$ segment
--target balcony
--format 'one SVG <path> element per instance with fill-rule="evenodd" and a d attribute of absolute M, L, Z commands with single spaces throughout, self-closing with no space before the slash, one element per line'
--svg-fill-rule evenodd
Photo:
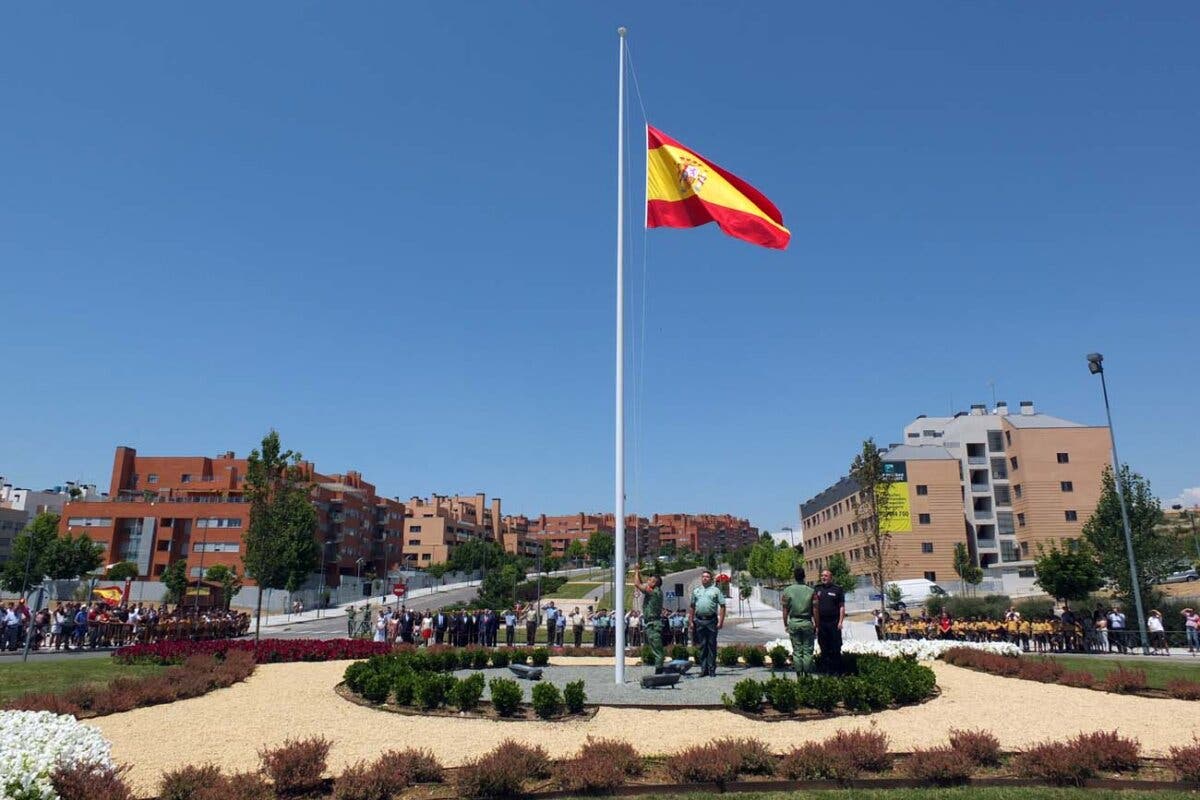
<path fill-rule="evenodd" d="M 989 508 L 985 509 L 973 509 L 973 518 L 977 520 L 989 520 L 993 518 L 993 513 L 992 509 Z"/>
<path fill-rule="evenodd" d="M 971 492 L 976 493 L 985 494 L 990 493 L 991 490 L 990 485 L 985 483 L 983 484 L 971 483 Z"/>
<path fill-rule="evenodd" d="M 969 455 L 967 460 L 969 465 L 979 465 L 983 466 L 988 464 L 988 459 L 986 455 Z"/>

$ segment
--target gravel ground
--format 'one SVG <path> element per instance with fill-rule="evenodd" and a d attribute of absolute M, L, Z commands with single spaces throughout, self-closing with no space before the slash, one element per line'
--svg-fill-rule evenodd
<path fill-rule="evenodd" d="M 824 739 L 836 731 L 876 725 L 890 736 L 895 751 L 942 742 L 950 728 L 983 728 L 994 732 L 1006 749 L 1018 749 L 1044 739 L 1068 737 L 1082 731 L 1121 729 L 1122 734 L 1138 739 L 1148 755 L 1160 755 L 1200 734 L 1200 705 L 1194 702 L 1131 697 L 998 677 L 937 663 L 933 664 L 942 694 L 928 703 L 866 716 L 810 721 L 763 723 L 721 710 L 645 710 L 604 707 L 591 719 L 552 723 L 399 716 L 362 707 L 339 698 L 333 691 L 349 662 L 262 665 L 246 682 L 197 698 L 91 720 L 113 744 L 114 759 L 133 766 L 131 777 L 142 794 L 153 793 L 162 771 L 190 764 L 216 763 L 227 771 L 256 769 L 259 747 L 279 745 L 288 738 L 323 734 L 333 741 L 329 767 L 335 772 L 360 759 L 374 757 L 384 749 L 409 746 L 430 747 L 449 767 L 485 752 L 507 737 L 544 746 L 556 757 L 574 753 L 589 735 L 627 739 L 647 753 L 669 752 L 721 736 L 759 736 L 779 752 L 804 741 Z M 647 731 L 662 731 L 662 736 L 647 736 Z M 644 692 L 658 698 L 664 691 Z"/>

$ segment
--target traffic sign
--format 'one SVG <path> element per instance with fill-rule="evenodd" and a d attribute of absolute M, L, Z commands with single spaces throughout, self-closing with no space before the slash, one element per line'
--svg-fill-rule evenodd
<path fill-rule="evenodd" d="M 405 596 L 406 592 L 406 584 L 398 583 L 393 586 L 393 593 L 396 597 L 400 598 Z"/>
<path fill-rule="evenodd" d="M 671 591 L 667 591 L 665 594 L 665 599 L 671 600 L 676 599 L 677 596 L 675 592 Z"/>

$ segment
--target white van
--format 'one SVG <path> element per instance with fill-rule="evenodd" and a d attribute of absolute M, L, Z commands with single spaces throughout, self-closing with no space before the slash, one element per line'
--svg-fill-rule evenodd
<path fill-rule="evenodd" d="M 925 579 L 909 579 L 889 582 L 888 587 L 894 586 L 899 587 L 901 594 L 901 604 L 893 604 L 889 599 L 889 605 L 894 608 L 918 606 L 924 603 L 931 596 L 948 597 L 952 594 L 932 581 Z"/>

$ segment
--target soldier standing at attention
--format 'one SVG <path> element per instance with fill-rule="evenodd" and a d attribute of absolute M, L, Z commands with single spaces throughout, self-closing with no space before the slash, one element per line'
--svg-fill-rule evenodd
<path fill-rule="evenodd" d="M 644 584 L 641 577 L 639 561 L 634 567 L 634 587 L 643 594 L 644 637 L 646 645 L 651 649 L 656 675 L 663 673 L 664 651 L 662 636 L 662 623 L 663 593 L 661 589 L 662 578 L 658 576 L 651 576 Z"/>
<path fill-rule="evenodd" d="M 817 622 L 817 637 L 823 659 L 835 673 L 841 671 L 842 630 L 845 613 L 844 589 L 833 582 L 831 570 L 822 570 L 821 575 L 821 582 L 815 589 L 815 607 Z"/>
<path fill-rule="evenodd" d="M 699 650 L 700 677 L 716 677 L 716 660 L 718 631 L 723 627 L 726 611 L 726 599 L 720 589 L 713 584 L 712 571 L 705 569 L 701 574 L 701 586 L 693 588 L 689 608 L 689 622 L 693 632 L 693 639 Z"/>
<path fill-rule="evenodd" d="M 817 622 L 817 615 L 813 600 L 815 593 L 813 588 L 805 584 L 805 570 L 799 566 L 794 569 L 794 583 L 782 591 L 781 600 L 784 625 L 789 634 L 792 646 L 793 664 L 797 677 L 807 676 L 812 672 L 814 632 Z"/>

